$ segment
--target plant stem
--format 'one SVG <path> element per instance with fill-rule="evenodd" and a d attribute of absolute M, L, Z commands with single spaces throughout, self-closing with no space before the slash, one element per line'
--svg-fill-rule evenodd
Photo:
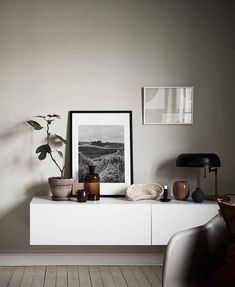
<path fill-rule="evenodd" d="M 61 174 L 61 177 L 63 180 L 64 176 L 64 167 L 61 169 L 59 165 L 56 161 L 52 155 L 52 153 L 50 153 L 50 156 L 52 160 L 58 168 Z M 47 127 L 46 131 L 47 135 L 47 143 L 50 147 L 49 140 L 49 125 L 47 120 Z"/>
<path fill-rule="evenodd" d="M 51 152 L 50 155 L 50 156 L 52 160 L 58 168 L 59 169 L 61 174 L 61 178 L 63 179 L 63 169 L 60 168 L 60 167 L 54 158 L 53 157 Z"/>

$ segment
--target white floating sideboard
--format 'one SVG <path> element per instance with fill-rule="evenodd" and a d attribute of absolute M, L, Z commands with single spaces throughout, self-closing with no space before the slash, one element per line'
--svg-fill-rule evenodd
<path fill-rule="evenodd" d="M 30 204 L 30 244 L 33 245 L 166 245 L 172 235 L 183 230 L 204 224 L 218 213 L 218 204 L 211 202 L 204 202 L 199 204 L 188 201 L 179 201 L 173 200 L 169 203 L 165 203 L 153 200 L 133 202 L 122 198 L 102 198 L 98 201 L 89 201 L 85 203 L 78 203 L 75 199 L 70 201 L 53 201 L 49 198 L 45 197 L 34 197 Z"/>

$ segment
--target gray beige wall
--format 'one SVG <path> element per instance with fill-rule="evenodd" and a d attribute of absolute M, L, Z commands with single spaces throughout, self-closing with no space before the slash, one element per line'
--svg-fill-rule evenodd
<path fill-rule="evenodd" d="M 35 114 L 58 113 L 63 117 L 56 127 L 59 134 L 67 136 L 68 110 L 133 110 L 133 129 L 134 179 L 135 183 L 158 182 L 171 186 L 175 180 L 187 178 L 195 184 L 195 171 L 191 172 L 175 168 L 175 157 L 182 152 L 214 152 L 220 154 L 222 166 L 219 172 L 220 192 L 235 192 L 235 179 L 234 146 L 235 142 L 233 121 L 234 117 L 234 2 L 227 0 L 192 1 L 184 0 L 175 1 L 163 0 L 89 0 L 85 1 L 79 0 L 0 0 L 0 174 L 0 252 L 89 251 L 116 251 L 136 250 L 136 248 L 86 247 L 61 248 L 51 247 L 29 247 L 29 203 L 34 194 L 47 194 L 47 177 L 55 174 L 56 170 L 49 161 L 39 162 L 34 153 L 35 148 L 42 138 L 24 123 Z M 141 87 L 152 85 L 191 85 L 195 86 L 194 122 L 193 126 L 142 126 L 142 112 Z M 211 184 L 208 188 L 213 188 L 211 175 L 208 180 Z"/>

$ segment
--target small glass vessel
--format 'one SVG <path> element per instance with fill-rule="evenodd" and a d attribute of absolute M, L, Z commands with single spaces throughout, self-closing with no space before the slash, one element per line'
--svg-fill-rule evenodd
<path fill-rule="evenodd" d="M 87 193 L 84 189 L 82 190 L 78 190 L 76 193 L 77 197 L 77 201 L 80 202 L 86 202 L 87 200 L 87 196 L 88 198 Z"/>
<path fill-rule="evenodd" d="M 95 173 L 95 166 L 89 166 L 89 173 L 87 173 L 84 177 L 84 188 L 88 195 L 88 200 L 99 200 L 100 198 L 100 178 L 98 173 Z"/>

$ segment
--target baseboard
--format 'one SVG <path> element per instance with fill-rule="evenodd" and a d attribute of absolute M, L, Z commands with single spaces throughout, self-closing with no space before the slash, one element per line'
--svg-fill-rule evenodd
<path fill-rule="evenodd" d="M 75 253 L 71 254 L 65 253 L 47 253 L 45 254 L 0 254 L 0 266 L 18 266 L 57 265 L 162 265 L 163 261 L 163 253 Z"/>

